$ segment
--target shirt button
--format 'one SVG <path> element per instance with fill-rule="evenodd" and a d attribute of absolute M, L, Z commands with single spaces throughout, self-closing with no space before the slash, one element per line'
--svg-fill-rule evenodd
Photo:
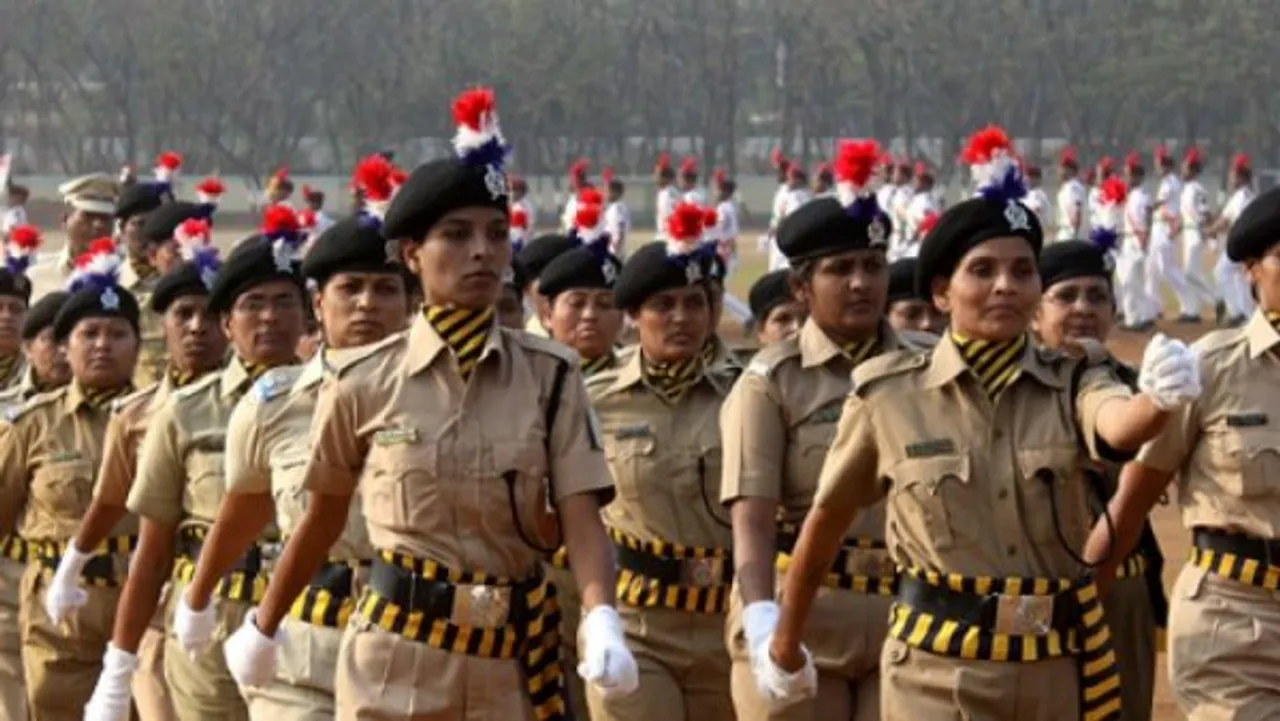
<path fill-rule="evenodd" d="M 994 440 L 999 441 L 1003 439 L 1004 435 L 1003 430 L 997 429 L 993 431 L 993 436 Z"/>
<path fill-rule="evenodd" d="M 1008 490 L 1006 488 L 1002 488 L 998 490 L 997 497 L 1002 500 L 1007 498 L 1009 494 Z"/>
<path fill-rule="evenodd" d="M 1007 547 L 1007 551 L 1008 555 L 1013 556 L 1017 555 L 1018 550 L 1016 546 L 1011 545 Z"/>

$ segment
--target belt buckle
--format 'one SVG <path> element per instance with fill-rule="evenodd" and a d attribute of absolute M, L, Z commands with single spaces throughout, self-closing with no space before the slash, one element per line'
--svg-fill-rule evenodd
<path fill-rule="evenodd" d="M 510 616 L 511 600 L 511 588 L 487 585 L 459 584 L 455 587 L 451 617 L 452 622 L 457 625 L 475 628 L 496 628 L 506 625 Z"/>
<path fill-rule="evenodd" d="M 683 585 L 701 588 L 705 588 L 723 585 L 725 574 L 725 563 L 723 559 L 715 558 L 705 558 L 701 559 L 687 559 L 682 563 L 683 575 Z"/>
<path fill-rule="evenodd" d="M 1017 636 L 1041 636 L 1049 634 L 1052 630 L 1055 597 L 1051 596 L 1011 595 L 999 595 L 998 598 L 994 632 L 1002 634 Z"/>
<path fill-rule="evenodd" d="M 887 549 L 849 548 L 846 551 L 845 567 L 843 570 L 847 575 L 874 578 L 886 577 L 895 575 L 895 568 Z"/>

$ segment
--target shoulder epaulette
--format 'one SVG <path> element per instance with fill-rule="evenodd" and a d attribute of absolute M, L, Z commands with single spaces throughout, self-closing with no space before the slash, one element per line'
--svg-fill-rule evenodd
<path fill-rule="evenodd" d="M 860 395 L 872 385 L 882 380 L 926 367 L 928 364 L 930 355 L 928 351 L 909 349 L 898 349 L 881 354 L 868 359 L 855 368 L 852 375 L 853 392 Z"/>
<path fill-rule="evenodd" d="M 590 376 L 585 379 L 585 384 L 589 397 L 595 398 L 607 388 L 611 386 L 617 381 L 620 370 L 618 366 L 610 369 L 603 370 Z"/>
<path fill-rule="evenodd" d="M 155 395 L 160 385 L 158 381 L 147 386 L 142 389 L 126 395 L 113 401 L 111 405 L 111 409 L 114 414 L 141 402 L 148 401 Z"/>
<path fill-rule="evenodd" d="M 792 358 L 799 357 L 801 352 L 797 336 L 793 334 L 784 339 L 765 346 L 759 350 L 746 366 L 746 373 L 754 375 L 769 377 L 785 361 Z"/>
<path fill-rule="evenodd" d="M 342 351 L 342 363 L 336 365 L 333 370 L 333 375 L 340 377 L 353 368 L 389 352 L 400 349 L 407 343 L 409 331 L 405 330 L 393 334 L 377 342 Z"/>
<path fill-rule="evenodd" d="M 36 394 L 20 404 L 9 408 L 5 411 L 6 419 L 10 422 L 15 422 L 38 408 L 46 407 L 59 401 L 65 396 L 68 386 L 63 386 L 53 390 Z"/>
<path fill-rule="evenodd" d="M 576 366 L 579 362 L 579 355 L 572 349 L 556 341 L 526 332 L 502 329 L 505 337 L 526 349 L 552 356 L 560 360 L 567 362 Z"/>
<path fill-rule="evenodd" d="M 1192 344 L 1192 348 L 1202 355 L 1212 354 L 1232 348 L 1247 341 L 1248 335 L 1244 327 L 1237 328 L 1214 330 L 1204 335 Z"/>
<path fill-rule="evenodd" d="M 300 365 L 293 365 L 273 368 L 262 374 L 253 384 L 251 396 L 261 402 L 265 402 L 281 396 L 290 390 L 297 379 L 302 373 L 304 366 Z"/>
<path fill-rule="evenodd" d="M 192 397 L 206 390 L 211 386 L 221 382 L 221 372 L 212 372 L 204 375 L 198 379 L 181 388 L 175 389 L 171 395 L 175 398 L 180 399 L 184 399 Z"/>

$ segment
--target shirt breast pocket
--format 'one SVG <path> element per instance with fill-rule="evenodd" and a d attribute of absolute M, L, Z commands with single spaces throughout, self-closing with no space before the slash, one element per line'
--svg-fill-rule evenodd
<path fill-rule="evenodd" d="M 889 475 L 892 481 L 891 502 L 895 507 L 895 519 L 910 537 L 921 539 L 941 551 L 953 549 L 961 542 L 972 541 L 971 532 L 966 531 L 963 520 L 981 515 L 974 503 L 970 460 L 967 454 L 951 454 L 922 458 L 910 458 L 902 460 L 893 466 Z"/>
<path fill-rule="evenodd" d="M 225 492 L 225 456 L 222 448 L 202 447 L 194 450 L 190 453 L 188 461 L 189 489 L 191 504 L 189 511 L 194 514 L 211 518 L 216 517 L 217 511 Z"/>
<path fill-rule="evenodd" d="M 307 492 L 303 485 L 307 460 L 306 456 L 292 455 L 278 460 L 272 459 L 271 467 L 272 485 L 272 493 L 282 533 L 286 535 L 290 533 L 300 520 L 306 509 Z"/>
<path fill-rule="evenodd" d="M 531 546 L 543 550 L 554 551 L 561 541 L 547 465 L 548 461 L 543 437 L 532 437 L 525 439 L 514 439 L 494 442 L 492 446 L 493 460 L 493 471 L 480 480 L 484 495 L 477 498 L 477 502 L 488 508 L 506 508 L 522 539 Z M 492 483 L 494 474 L 503 478 L 500 486 Z"/>
<path fill-rule="evenodd" d="M 827 422 L 802 425 L 796 429 L 794 441 L 788 451 L 788 466 L 783 478 L 783 498 L 788 498 L 800 492 L 807 498 L 811 498 L 815 490 L 825 460 L 835 436 L 836 424 Z"/>
<path fill-rule="evenodd" d="M 1029 536 L 1038 543 L 1056 543 L 1063 539 L 1072 546 L 1071 551 L 1076 552 L 1091 524 L 1092 518 L 1089 509 L 1089 500 L 1094 491 L 1084 477 L 1079 449 L 1072 445 L 1024 449 L 1017 452 L 1019 471 L 1026 506 L 1021 509 Z"/>
<path fill-rule="evenodd" d="M 45 464 L 34 473 L 32 492 L 32 499 L 55 515 L 64 518 L 78 518 L 85 513 L 90 502 L 93 483 L 93 465 L 86 460 L 76 459 Z"/>
<path fill-rule="evenodd" d="M 436 445 L 419 440 L 411 443 L 400 443 L 371 450 L 366 460 L 365 471 L 360 482 L 364 511 L 369 521 L 398 533 L 415 533 L 415 512 L 426 508 L 437 496 L 435 485 L 437 481 Z"/>
<path fill-rule="evenodd" d="M 1209 446 L 1213 457 L 1211 461 L 1219 483 L 1228 494 L 1243 498 L 1258 498 L 1272 495 L 1280 484 L 1280 431 L 1265 427 L 1252 428 L 1225 428 L 1209 435 Z"/>
<path fill-rule="evenodd" d="M 657 474 L 658 445 L 655 437 L 649 433 L 641 434 L 629 434 L 615 433 L 607 434 L 604 442 L 606 459 L 615 480 L 617 493 L 622 498 L 637 502 L 646 491 L 646 482 Z"/>

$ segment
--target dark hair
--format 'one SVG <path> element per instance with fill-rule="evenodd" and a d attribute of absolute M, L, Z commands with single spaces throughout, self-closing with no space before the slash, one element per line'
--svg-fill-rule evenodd
<path fill-rule="evenodd" d="M 608 185 L 608 189 L 612 192 L 618 193 L 622 193 L 625 187 L 624 183 L 620 180 L 616 179 L 611 179 Z"/>

